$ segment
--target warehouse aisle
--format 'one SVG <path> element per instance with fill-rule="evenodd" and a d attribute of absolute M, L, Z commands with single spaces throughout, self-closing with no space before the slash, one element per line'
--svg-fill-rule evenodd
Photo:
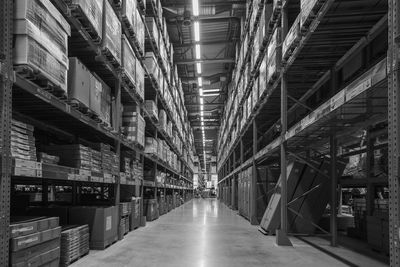
<path fill-rule="evenodd" d="M 128 234 L 123 241 L 117 243 L 104 251 L 93 251 L 86 257 L 71 266 L 76 267 L 80 266 L 89 267 L 120 267 L 124 266 L 145 267 L 161 266 L 166 267 L 220 267 L 227 266 L 231 267 L 274 266 L 314 266 L 318 267 L 325 266 L 372 266 L 376 267 L 385 265 L 350 251 L 339 248 L 334 248 L 334 253 L 351 260 L 352 265 L 344 260 L 340 261 L 324 253 L 293 237 L 294 247 L 290 248 L 279 247 L 275 246 L 275 237 L 264 236 L 257 231 L 257 227 L 252 226 L 243 218 L 215 199 L 195 199 L 152 222 L 148 223 L 145 228 L 141 228 Z M 320 245 L 329 248 L 326 244 L 322 243 Z"/>

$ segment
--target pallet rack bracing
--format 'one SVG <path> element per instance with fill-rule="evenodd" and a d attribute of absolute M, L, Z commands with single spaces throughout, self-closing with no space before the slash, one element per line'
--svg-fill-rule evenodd
<path fill-rule="evenodd" d="M 364 131 L 377 125 L 387 125 L 388 95 L 388 81 L 390 81 L 390 69 L 393 54 L 387 53 L 388 45 L 380 41 L 381 47 L 377 44 L 378 40 L 386 40 L 389 25 L 389 40 L 397 40 L 391 34 L 391 24 L 396 16 L 387 10 L 398 10 L 389 8 L 386 1 L 377 1 L 375 7 L 365 2 L 356 4 L 355 2 L 329 1 L 267 1 L 259 8 L 265 8 L 258 22 L 256 15 L 253 23 L 262 25 L 264 34 L 257 58 L 252 60 L 239 54 L 241 59 L 232 87 L 232 95 L 227 104 L 219 137 L 218 173 L 220 190 L 227 186 L 233 193 L 230 200 L 223 199 L 233 208 L 238 208 L 234 200 L 238 187 L 237 182 L 248 168 L 252 169 L 253 175 L 250 182 L 251 193 L 249 199 L 250 213 L 249 220 L 253 223 L 260 223 L 253 218 L 256 208 L 254 195 L 255 185 L 259 183 L 258 169 L 263 166 L 269 166 L 272 172 L 284 174 L 287 160 L 297 159 L 309 164 L 312 157 L 323 154 L 338 161 L 343 153 L 337 153 L 347 147 L 342 137 L 352 135 L 357 131 Z M 346 186 L 355 183 L 372 189 L 377 184 L 388 185 L 388 180 L 373 178 L 368 173 L 368 178 L 361 181 L 344 180 L 332 170 L 336 164 L 332 164 L 331 178 L 331 205 L 335 205 L 337 201 L 334 197 L 337 185 Z M 281 54 L 276 69 L 271 63 L 268 52 L 279 28 L 281 32 L 281 39 L 275 49 Z M 250 40 L 258 38 L 254 31 L 243 33 L 242 43 L 249 43 L 248 50 L 252 49 L 251 42 L 245 41 L 246 35 Z M 243 68 L 250 63 L 246 84 L 242 85 Z M 260 1 L 253 1 L 253 8 L 248 11 L 246 22 L 250 18 Z M 398 250 L 394 249 L 397 236 L 391 235 L 392 258 Z M 351 16 L 346 10 L 358 6 L 360 12 Z M 286 222 L 286 205 L 282 205 L 281 220 Z M 374 195 L 367 194 L 367 206 L 373 205 Z M 334 226 L 331 234 L 332 245 L 336 244 L 336 232 Z M 332 225 L 336 226 L 336 219 L 333 214 L 331 218 Z M 332 32 L 332 24 L 339 23 Z M 393 184 L 389 179 L 389 185 L 394 191 Z M 395 98 L 389 96 L 389 104 Z M 263 23 L 263 17 L 270 17 Z"/>
<path fill-rule="evenodd" d="M 192 146 L 193 135 L 187 126 L 187 113 L 183 106 L 182 98 L 179 93 L 180 104 L 174 99 L 172 110 L 166 101 L 157 93 L 160 106 L 167 111 L 169 119 L 183 147 L 176 146 L 173 139 L 162 131 L 156 121 L 152 120 L 148 111 L 143 108 L 143 97 L 122 78 L 120 69 L 109 53 L 102 50 L 92 30 L 82 24 L 81 18 L 76 17 L 65 1 L 51 0 L 52 4 L 61 12 L 72 29 L 72 39 L 70 53 L 79 57 L 95 76 L 100 77 L 112 91 L 113 110 L 120 111 L 123 104 L 136 106 L 136 112 L 147 119 L 146 133 L 154 131 L 156 136 L 160 134 L 174 153 L 176 153 L 181 167 L 179 168 L 143 152 L 144 145 L 126 138 L 121 131 L 121 114 L 116 112 L 112 119 L 112 127 L 91 113 L 70 101 L 63 95 L 56 92 L 55 88 L 44 86 L 33 72 L 19 69 L 14 73 L 12 62 L 13 7 L 15 3 L 11 1 L 5 1 L 1 8 L 2 20 L 0 28 L 2 35 L 0 42 L 1 53 L 0 66 L 0 75 L 2 118 L 1 130 L 2 174 L 0 181 L 0 226 L 0 266 L 7 266 L 8 262 L 10 189 L 17 185 L 33 185 L 42 187 L 41 200 L 47 203 L 51 200 L 47 192 L 51 186 L 72 188 L 72 204 L 79 203 L 82 190 L 99 191 L 103 200 L 107 200 L 109 204 L 118 204 L 121 199 L 128 199 L 132 196 L 143 197 L 143 188 L 152 188 L 156 193 L 160 190 L 167 190 L 180 195 L 182 199 L 188 200 L 191 196 L 193 175 Z M 67 168 L 46 163 L 33 165 L 29 162 L 15 160 L 11 161 L 10 146 L 11 114 L 15 118 L 33 125 L 46 138 L 57 138 L 59 142 L 80 143 L 91 146 L 95 143 L 101 143 L 111 147 L 114 153 L 122 160 L 121 155 L 127 154 L 141 164 L 145 164 L 168 175 L 168 179 L 161 182 L 139 178 L 127 181 L 122 172 L 117 174 L 85 172 L 75 168 Z M 151 95 L 158 90 L 157 85 L 147 77 L 150 76 L 143 59 L 144 52 L 140 48 L 137 39 L 122 21 L 120 6 L 116 5 L 116 1 L 108 1 L 122 26 L 122 33 L 126 35 L 129 43 L 145 73 L 147 85 L 146 90 Z M 184 112 L 174 112 L 180 116 L 173 116 L 173 111 L 178 108 Z M 172 95 L 172 85 L 168 84 L 167 88 Z M 139 15 L 144 16 L 143 9 Z M 149 32 L 145 24 L 145 31 Z"/>

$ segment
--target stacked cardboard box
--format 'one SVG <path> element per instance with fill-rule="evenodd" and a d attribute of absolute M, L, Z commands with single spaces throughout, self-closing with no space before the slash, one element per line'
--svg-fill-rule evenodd
<path fill-rule="evenodd" d="M 157 61 L 155 54 L 152 52 L 146 52 L 145 59 L 145 65 L 149 73 L 150 77 L 160 85 L 159 82 L 160 77 L 162 74 Z"/>
<path fill-rule="evenodd" d="M 130 202 L 121 202 L 119 205 L 119 214 L 120 220 L 118 233 L 120 241 L 122 238 L 123 240 L 123 236 L 129 232 L 130 226 L 129 228 L 130 220 L 130 215 L 132 211 L 132 203 Z"/>
<path fill-rule="evenodd" d="M 138 44 L 139 50 L 143 55 L 144 49 L 145 29 L 143 19 L 139 12 L 137 8 L 137 1 L 133 0 L 123 0 L 122 2 L 122 6 L 121 11 L 122 17 L 125 24 L 135 39 L 135 40 Z"/>
<path fill-rule="evenodd" d="M 60 159 L 58 156 L 49 155 L 49 154 L 43 152 L 39 152 L 38 155 L 38 161 L 42 163 L 57 165 L 59 163 Z"/>
<path fill-rule="evenodd" d="M 141 100 L 144 100 L 145 80 L 145 71 L 139 60 L 137 60 L 136 63 L 136 90 Z"/>
<path fill-rule="evenodd" d="M 50 218 L 40 217 L 16 217 L 11 219 L 10 230 L 10 266 L 58 266 L 60 259 L 60 241 L 61 227 L 59 227 L 59 220 L 55 217 Z"/>
<path fill-rule="evenodd" d="M 47 146 L 43 149 L 48 153 L 60 157 L 60 165 L 67 166 L 71 167 L 90 171 L 92 167 L 92 151 L 90 148 L 80 144 L 74 144 L 70 145 L 55 145 Z"/>
<path fill-rule="evenodd" d="M 113 153 L 111 150 L 111 146 L 107 144 L 101 143 L 97 143 L 99 144 L 95 144 L 96 149 L 100 151 L 100 152 L 101 172 L 109 174 L 113 173 L 112 172 L 112 159 Z"/>
<path fill-rule="evenodd" d="M 16 158 L 33 161 L 37 161 L 36 153 L 35 138 L 33 134 L 35 128 L 31 125 L 14 120 L 12 120 L 11 137 L 11 156 Z"/>
<path fill-rule="evenodd" d="M 142 146 L 144 147 L 145 143 L 145 136 L 144 134 L 145 122 L 144 120 L 139 113 L 136 112 L 136 107 L 128 106 L 124 106 L 123 119 L 123 132 L 127 138 L 128 140 L 136 142 Z"/>
<path fill-rule="evenodd" d="M 101 152 L 97 151 L 98 150 L 91 149 L 91 156 L 92 154 L 91 161 L 91 171 L 94 172 L 98 173 L 102 173 L 102 156 Z"/>
<path fill-rule="evenodd" d="M 68 266 L 74 261 L 89 253 L 89 226 L 87 224 L 80 226 L 67 226 L 63 227 L 61 234 L 61 255 L 60 266 Z"/>
<path fill-rule="evenodd" d="M 103 10 L 103 19 L 102 30 L 103 30 L 101 46 L 104 53 L 112 60 L 115 65 L 121 65 L 121 35 L 122 33 L 121 24 L 111 5 L 109 1 L 103 1 L 104 5 Z"/>
<path fill-rule="evenodd" d="M 27 66 L 35 71 L 37 71 L 49 81 L 61 89 L 66 95 L 67 91 L 68 49 L 68 37 L 71 33 L 70 26 L 57 9 L 51 4 L 49 0 L 22 0 L 17 2 L 14 11 L 14 32 L 15 36 L 14 45 L 14 64 Z"/>
<path fill-rule="evenodd" d="M 165 110 L 160 109 L 162 110 L 159 110 L 159 125 L 162 130 L 166 132 L 167 132 L 167 115 L 165 111 Z"/>

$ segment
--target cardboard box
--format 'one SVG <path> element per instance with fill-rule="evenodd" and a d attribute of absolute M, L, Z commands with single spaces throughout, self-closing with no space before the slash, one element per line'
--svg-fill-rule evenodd
<path fill-rule="evenodd" d="M 56 238 L 46 242 L 15 252 L 10 252 L 10 266 L 14 267 L 25 266 L 39 266 L 34 264 L 35 260 L 33 259 L 38 259 L 42 255 L 48 252 L 53 251 L 60 248 L 60 238 Z M 49 261 L 53 261 L 52 257 L 48 257 Z M 51 254 L 49 255 L 57 255 L 57 253 Z M 59 258 L 59 251 L 58 256 Z"/>
<path fill-rule="evenodd" d="M 126 79 L 132 86 L 136 87 L 136 63 L 137 59 L 131 46 L 128 40 L 124 34 L 122 37 L 122 70 L 123 74 Z"/>
<path fill-rule="evenodd" d="M 83 64 L 79 59 L 75 57 L 71 57 L 69 60 L 68 83 L 68 98 L 71 100 L 76 100 L 85 107 L 89 108 L 90 104 L 90 95 L 92 74 L 90 72 Z"/>
<path fill-rule="evenodd" d="M 50 229 L 39 232 L 36 232 L 28 235 L 20 236 L 11 239 L 10 242 L 10 251 L 14 252 L 17 251 L 28 248 L 47 241 L 54 239 L 59 238 L 61 233 L 61 227 L 58 227 Z"/>
<path fill-rule="evenodd" d="M 69 209 L 70 217 L 69 224 L 88 224 L 90 231 L 90 248 L 95 249 L 103 249 L 110 244 L 111 244 L 118 239 L 117 231 L 118 229 L 118 209 L 114 206 L 109 207 L 72 207 Z"/>

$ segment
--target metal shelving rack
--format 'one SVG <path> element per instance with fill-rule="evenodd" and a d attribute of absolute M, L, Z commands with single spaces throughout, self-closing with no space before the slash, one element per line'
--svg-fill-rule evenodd
<path fill-rule="evenodd" d="M 45 189 L 49 184 L 72 186 L 74 200 L 79 192 L 79 186 L 99 187 L 108 192 L 111 190 L 112 204 L 119 204 L 121 186 L 135 186 L 133 191 L 129 189 L 133 196 L 143 196 L 143 187 L 149 187 L 159 189 L 173 189 L 183 195 L 192 191 L 193 171 L 172 141 L 160 128 L 143 107 L 143 102 L 136 93 L 122 81 L 120 69 L 112 64 L 100 51 L 99 45 L 90 38 L 90 34 L 83 28 L 77 19 L 72 16 L 70 10 L 64 1 L 52 0 L 53 4 L 63 13 L 74 30 L 74 38 L 79 39 L 83 52 L 74 47 L 74 52 L 86 55 L 83 61 L 91 70 L 100 76 L 112 88 L 116 110 L 120 110 L 122 104 L 135 104 L 139 113 L 146 119 L 147 127 L 161 135 L 178 156 L 183 165 L 181 173 L 159 159 L 146 154 L 139 144 L 126 140 L 123 136 L 120 129 L 113 129 L 83 113 L 63 97 L 59 97 L 34 83 L 21 74 L 14 72 L 12 62 L 12 44 L 13 34 L 12 27 L 13 1 L 5 0 L 0 9 L 1 18 L 0 31 L 1 35 L 0 44 L 0 69 L 1 129 L 2 175 L 0 179 L 0 266 L 8 266 L 8 255 L 9 235 L 8 231 L 10 208 L 10 191 L 11 183 L 42 185 Z M 79 175 L 68 175 L 55 171 L 54 175 L 48 176 L 25 177 L 12 175 L 12 160 L 10 156 L 10 142 L 11 120 L 12 115 L 27 121 L 39 129 L 53 134 L 62 136 L 64 140 L 77 141 L 103 142 L 114 146 L 115 152 L 120 156 L 122 151 L 129 151 L 135 153 L 140 158 L 140 162 L 151 162 L 155 169 L 160 168 L 174 177 L 178 184 L 158 184 L 154 181 L 135 179 L 135 183 L 121 183 L 119 176 L 115 176 L 113 182 L 107 180 L 103 182 L 91 177 L 84 178 Z M 144 51 L 140 51 L 133 37 L 128 34 L 128 29 L 123 26 L 123 31 L 128 37 L 129 42 L 146 73 L 146 90 L 156 90 L 157 86 L 151 79 L 143 60 Z M 168 117 L 173 123 L 175 130 L 177 127 L 171 112 L 161 97 L 157 95 L 162 105 L 168 113 Z M 119 125 L 121 114 L 116 114 L 113 119 L 113 125 Z M 186 141 L 180 133 L 179 137 L 187 150 Z M 119 9 L 114 2 L 110 2 L 118 15 Z M 180 113 L 181 125 L 185 126 L 185 121 Z M 43 193 L 43 200 L 47 200 L 47 193 Z M 174 104 L 177 109 L 177 104 L 175 100 Z"/>
<path fill-rule="evenodd" d="M 254 190 L 258 180 L 257 166 L 273 163 L 279 167 L 281 175 L 285 176 L 288 158 L 293 158 L 309 164 L 306 151 L 325 145 L 323 153 L 332 159 L 331 170 L 331 204 L 334 210 L 337 202 L 336 195 L 337 186 L 361 186 L 370 188 L 376 185 L 390 185 L 390 228 L 391 266 L 398 266 L 400 253 L 398 229 L 399 214 L 398 210 L 399 184 L 397 179 L 399 167 L 397 157 L 397 120 L 399 116 L 396 102 L 399 86 L 397 82 L 399 44 L 398 21 L 399 9 L 397 1 L 390 1 L 388 14 L 382 1 L 374 11 L 368 3 L 360 3 L 364 9 L 351 17 L 341 5 L 346 5 L 345 1 L 325 1 L 315 1 L 318 7 L 309 21 L 307 26 L 301 29 L 301 37 L 294 43 L 288 58 L 283 61 L 278 77 L 268 85 L 254 106 L 247 120 L 238 132 L 236 138 L 219 140 L 218 170 L 220 191 L 223 187 L 231 188 L 232 200 L 225 200 L 236 210 L 234 198 L 238 177 L 243 170 L 252 168 L 251 186 Z M 366 179 L 340 180 L 334 170 L 338 159 L 338 138 L 378 123 L 387 122 L 387 113 L 389 107 L 389 146 L 389 167 L 389 179 L 373 179 L 368 175 Z M 252 69 L 252 74 L 238 106 L 240 107 L 251 90 L 257 75 L 273 30 L 279 26 L 282 30 L 282 43 L 290 29 L 288 16 L 295 8 L 296 1 L 265 1 L 264 5 L 275 3 L 281 4 L 277 12 L 266 25 L 269 29 L 259 53 L 259 57 Z M 362 72 L 345 83 L 339 84 L 339 71 L 356 53 L 362 53 L 363 67 Z M 373 59 L 369 48 L 370 42 L 388 29 L 389 24 L 389 54 L 384 53 Z M 287 234 L 287 217 L 288 209 L 285 183 L 282 183 L 281 232 L 277 237 L 277 244 L 288 245 L 287 239 L 279 239 Z M 219 136 L 233 133 L 236 122 L 240 117 L 240 111 L 233 110 L 233 103 L 227 113 L 233 116 L 233 124 L 225 123 Z M 309 106 L 308 100 L 323 84 L 328 93 L 317 105 Z M 255 218 L 256 200 L 252 190 L 250 201 L 250 214 L 249 219 L 252 224 L 259 224 Z M 336 216 L 331 215 L 331 244 L 335 246 L 337 242 Z M 373 205 L 373 196 L 367 194 L 367 206 Z M 368 144 L 363 150 L 370 156 L 373 148 Z M 362 22 L 357 22 L 363 11 L 368 19 Z M 341 21 L 333 33 L 329 29 L 335 22 Z M 308 82 L 301 81 L 301 75 L 306 73 Z M 249 61 L 247 55 L 243 65 Z M 238 94 L 236 88 L 232 94 Z M 343 20 L 339 20 L 341 13 Z M 328 49 L 335 46 L 335 50 Z M 256 20 L 255 25 L 260 22 Z"/>
<path fill-rule="evenodd" d="M 9 230 L 10 196 L 11 170 L 10 147 L 11 112 L 12 106 L 11 96 L 12 92 L 13 75 L 12 74 L 12 35 L 13 25 L 12 21 L 13 17 L 13 1 L 9 0 L 3 2 L 0 8 L 0 36 L 0 90 L 1 112 L 0 116 L 1 120 L 0 127 L 1 162 L 0 191 L 0 266 L 8 266 L 9 244 Z"/>

